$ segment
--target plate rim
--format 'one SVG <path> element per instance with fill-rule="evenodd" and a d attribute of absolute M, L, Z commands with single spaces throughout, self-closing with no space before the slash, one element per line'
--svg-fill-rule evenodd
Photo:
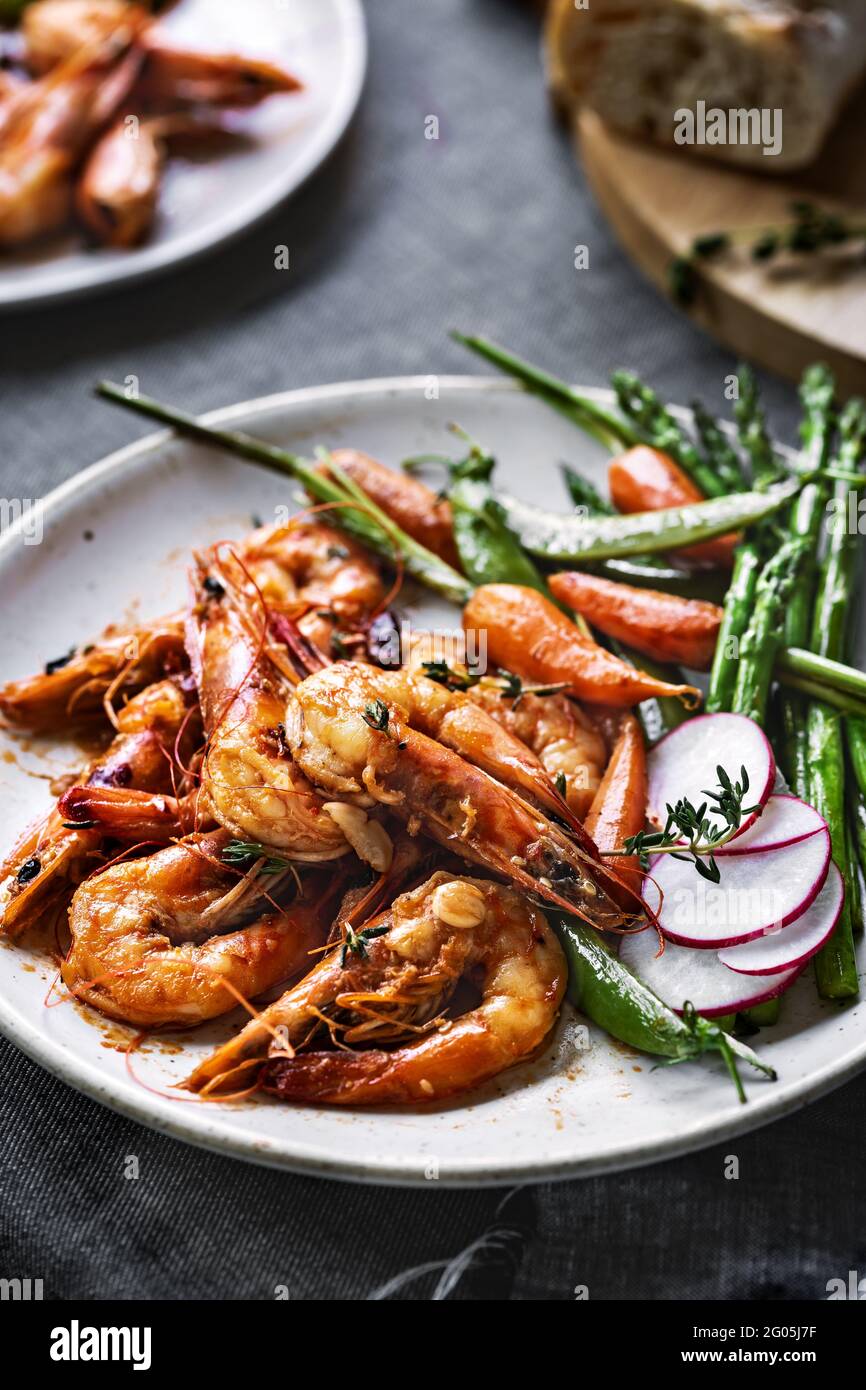
<path fill-rule="evenodd" d="M 317 129 L 305 156 L 300 160 L 290 180 L 275 179 L 273 190 L 263 192 L 245 205 L 253 210 L 229 212 L 217 228 L 181 235 L 179 250 L 175 241 L 143 247 L 99 272 L 96 267 L 84 266 L 65 283 L 32 288 L 22 294 L 16 293 L 14 273 L 7 292 L 0 283 L 0 314 L 37 310 L 51 305 L 125 289 L 178 268 L 230 244 L 255 227 L 285 201 L 299 192 L 339 144 L 357 110 L 366 80 L 369 52 L 368 32 L 362 0 L 330 0 L 335 7 L 335 19 L 346 42 L 347 72 L 336 102 Z"/>
<path fill-rule="evenodd" d="M 0 1032 L 41 1067 L 75 1090 L 127 1118 L 192 1146 L 263 1166 L 299 1174 L 371 1184 L 427 1187 L 423 1152 L 412 1159 L 338 1159 L 323 1145 L 290 1138 L 280 1150 L 248 1133 L 222 1128 L 215 1116 L 194 1129 L 183 1124 L 182 1109 L 170 1111 L 171 1101 L 142 1089 L 141 1094 L 114 1093 L 95 1065 L 67 1049 L 60 1049 L 17 1011 L 11 1001 L 0 998 Z M 486 1158 L 440 1163 L 437 1187 L 461 1188 L 570 1180 L 629 1170 L 693 1153 L 738 1135 L 751 1132 L 799 1110 L 866 1070 L 866 1035 L 841 1066 L 831 1061 L 804 1079 L 783 1085 L 754 1110 L 749 1105 L 714 1123 L 703 1121 L 692 1127 L 646 1141 L 624 1144 L 597 1157 L 533 1161 L 511 1165 Z M 430 373 L 339 382 L 278 392 L 208 411 L 199 417 L 207 424 L 224 425 L 279 410 L 372 397 L 385 398 L 421 394 L 430 381 Z M 61 516 L 65 505 L 93 486 L 156 453 L 177 435 L 167 429 L 149 433 L 87 466 L 40 498 L 45 521 Z M 440 390 L 529 395 L 520 386 L 503 378 L 436 374 Z M 0 563 L 16 544 L 26 522 L 26 513 L 0 536 Z M 614 394 L 605 388 L 578 387 L 583 393 L 611 403 Z M 675 413 L 687 416 L 689 411 L 679 407 Z"/>

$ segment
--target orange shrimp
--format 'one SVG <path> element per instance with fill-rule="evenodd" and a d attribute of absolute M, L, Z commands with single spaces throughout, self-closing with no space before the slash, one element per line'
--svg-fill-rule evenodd
<path fill-rule="evenodd" d="M 359 663 L 338 662 L 303 680 L 289 696 L 284 727 L 294 764 L 320 793 L 359 807 L 383 805 L 408 825 L 410 833 L 421 831 L 461 857 L 484 866 L 601 926 L 619 927 L 623 915 L 606 893 L 594 845 L 553 787 L 536 757 L 465 697 L 407 671 L 383 672 Z M 570 836 L 513 787 L 551 805 L 551 816 L 570 821 Z"/>
<path fill-rule="evenodd" d="M 285 909 L 273 907 L 273 896 L 282 881 L 294 881 L 289 865 L 280 875 L 262 875 L 259 863 L 240 879 L 220 859 L 232 836 L 223 830 L 206 835 L 194 835 L 145 858 L 118 863 L 86 880 L 75 892 L 70 913 L 71 950 L 60 971 L 65 984 L 77 996 L 110 1017 L 145 1027 L 196 1024 L 234 1009 L 238 994 L 252 998 L 308 966 L 309 953 L 324 942 L 329 922 L 323 920 L 324 882 L 314 877 L 298 901 Z M 265 899 L 270 909 L 261 915 Z"/>
<path fill-rule="evenodd" d="M 49 813 L 25 833 L 0 866 L 0 925 L 7 935 L 19 935 L 39 921 L 43 913 L 62 905 L 69 898 L 80 878 L 98 862 L 105 835 L 133 842 L 151 837 L 142 833 L 141 817 L 126 826 L 99 824 L 90 813 L 83 813 L 69 790 Z M 180 751 L 187 752 L 197 736 L 195 716 L 190 714 L 184 693 L 173 683 L 166 680 L 141 692 L 122 709 L 118 717 L 119 731 L 106 753 L 92 764 L 79 791 L 86 809 L 88 798 L 134 794 L 129 788 L 141 788 L 138 794 L 171 792 L 179 788 L 173 777 L 173 757 L 178 736 L 183 734 Z"/>
<path fill-rule="evenodd" d="M 535 1053 L 553 1027 L 565 989 L 567 968 L 558 940 L 541 912 L 512 890 L 495 883 L 439 872 L 418 888 L 397 898 L 392 907 L 366 924 L 359 949 L 345 946 L 326 957 L 298 984 L 199 1067 L 185 1083 L 188 1089 L 207 1095 L 248 1083 L 252 1071 L 263 1071 L 264 1086 L 286 1101 L 339 1105 L 395 1104 L 439 1101 L 475 1087 Z M 471 979 L 481 994 L 477 1006 L 455 1018 L 446 1012 L 461 979 Z M 338 1045 L 330 1050 L 312 1050 L 323 1033 Z"/>
<path fill-rule="evenodd" d="M 26 8 L 21 24 L 29 67 L 36 73 L 48 72 L 85 44 L 99 42 L 123 24 L 135 24 L 145 63 L 134 93 L 138 109 L 143 102 L 160 107 L 213 105 L 238 107 L 255 105 L 272 94 L 297 92 L 303 87 L 298 79 L 277 65 L 232 54 L 214 54 L 186 48 L 174 41 L 169 30 L 154 21 L 145 8 L 119 0 L 40 0 Z"/>
<path fill-rule="evenodd" d="M 128 95 L 141 64 L 141 55 L 133 44 L 130 29 L 122 29 L 93 48 L 78 49 L 50 74 L 24 87 L 9 99 L 4 113 L 0 154 L 0 247 L 16 246 L 57 230 L 70 218 L 75 171 L 87 148 Z"/>
<path fill-rule="evenodd" d="M 80 725 L 104 719 L 110 709 L 114 724 L 118 723 L 112 705 L 158 681 L 167 673 L 183 670 L 188 664 L 184 643 L 183 623 L 180 614 L 127 628 L 110 627 L 100 639 L 76 648 L 58 660 L 49 662 L 42 673 L 12 681 L 0 687 L 0 718 L 8 727 L 38 733 L 64 732 Z"/>

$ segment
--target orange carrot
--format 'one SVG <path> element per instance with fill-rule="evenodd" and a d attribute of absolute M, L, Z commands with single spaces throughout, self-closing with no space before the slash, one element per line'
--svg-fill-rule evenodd
<path fill-rule="evenodd" d="M 647 787 L 646 752 L 643 734 L 637 719 L 629 713 L 624 719 L 609 763 L 585 820 L 585 828 L 603 855 L 606 851 L 621 848 L 625 840 L 644 829 L 646 821 Z M 611 862 L 628 887 L 628 905 L 633 905 L 635 892 L 641 891 L 638 879 L 639 858 L 629 856 L 615 859 Z M 623 894 L 623 906 L 627 905 Z"/>
<path fill-rule="evenodd" d="M 543 685 L 564 684 L 569 694 L 591 703 L 627 708 L 649 698 L 674 695 L 695 708 L 701 693 L 689 685 L 674 685 L 658 680 L 618 659 L 581 632 L 552 602 L 535 590 L 517 585 L 495 584 L 480 586 L 464 609 L 463 629 L 476 632 L 476 649 L 485 641 L 489 660 L 527 681 Z"/>
<path fill-rule="evenodd" d="M 461 568 L 453 537 L 451 509 L 447 501 L 439 500 L 433 491 L 417 479 L 388 467 L 362 452 L 351 449 L 332 450 L 333 461 L 358 484 L 381 509 L 409 535 L 458 570 Z M 325 463 L 320 471 L 328 472 Z"/>
<path fill-rule="evenodd" d="M 704 500 L 703 493 L 666 453 L 648 446 L 637 446 L 611 460 L 608 470 L 608 480 L 611 499 L 618 512 L 627 514 L 665 509 Z M 733 563 L 733 551 L 739 540 L 737 535 L 727 535 L 671 552 L 685 561 L 731 569 Z"/>
<path fill-rule="evenodd" d="M 657 660 L 685 665 L 695 670 L 708 670 L 711 666 L 723 613 L 721 608 L 711 603 L 632 586 L 580 572 L 565 572 L 550 576 L 549 587 L 556 598 L 585 617 L 590 624 L 606 634 Z"/>

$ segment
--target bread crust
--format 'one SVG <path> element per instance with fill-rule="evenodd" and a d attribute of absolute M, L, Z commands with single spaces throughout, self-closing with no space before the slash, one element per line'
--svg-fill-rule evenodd
<path fill-rule="evenodd" d="M 551 0 L 545 23 L 545 52 L 548 81 L 555 104 L 569 112 L 588 104 L 616 129 L 704 156 L 773 173 L 800 167 L 814 160 L 847 97 L 866 72 L 866 4 L 861 0 L 701 0 L 589 0 L 585 9 L 573 0 Z M 760 143 L 681 144 L 675 137 L 678 111 L 698 111 L 702 101 L 704 111 L 763 110 L 782 113 L 775 123 L 780 132 L 778 153 L 766 155 Z"/>

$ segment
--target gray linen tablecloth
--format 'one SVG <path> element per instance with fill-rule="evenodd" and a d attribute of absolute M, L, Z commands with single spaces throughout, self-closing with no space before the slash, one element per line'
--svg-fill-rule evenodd
<path fill-rule="evenodd" d="M 732 360 L 649 288 L 618 250 L 575 167 L 568 141 L 549 116 L 541 78 L 535 17 L 518 0 L 368 0 L 372 66 L 362 110 L 344 146 L 302 194 L 249 236 L 206 261 L 137 290 L 0 323 L 0 495 L 36 497 L 134 435 L 136 423 L 91 398 L 95 379 L 138 374 L 143 389 L 197 411 L 291 386 L 380 375 L 476 370 L 446 336 L 455 324 L 490 334 L 571 379 L 600 384 L 614 365 L 633 365 L 672 398 L 718 400 Z M 629 1174 L 513 1192 L 375 1189 L 304 1179 L 235 1163 L 158 1136 L 95 1105 L 45 1074 L 9 1044 L 0 1041 L 0 1275 L 41 1278 L 49 1298 L 271 1298 L 275 1284 L 287 1284 L 293 1298 L 569 1298 L 584 1284 L 593 1299 L 822 1298 L 828 1278 L 866 1267 L 864 1178 L 866 1076 L 795 1117 L 722 1148 Z M 795 426 L 793 389 L 769 379 L 766 399 L 783 434 Z M 291 246 L 292 272 L 273 270 L 273 247 Z M 125 1181 L 122 1164 L 129 1153 L 140 1157 L 140 1180 Z M 724 1178 L 724 1153 L 740 1156 L 740 1181 Z M 576 244 L 589 246 L 590 270 L 572 267 Z M 424 140 L 425 116 L 440 118 L 440 141 Z M 430 1264 L 437 1268 L 407 1281 L 405 1271 Z"/>

